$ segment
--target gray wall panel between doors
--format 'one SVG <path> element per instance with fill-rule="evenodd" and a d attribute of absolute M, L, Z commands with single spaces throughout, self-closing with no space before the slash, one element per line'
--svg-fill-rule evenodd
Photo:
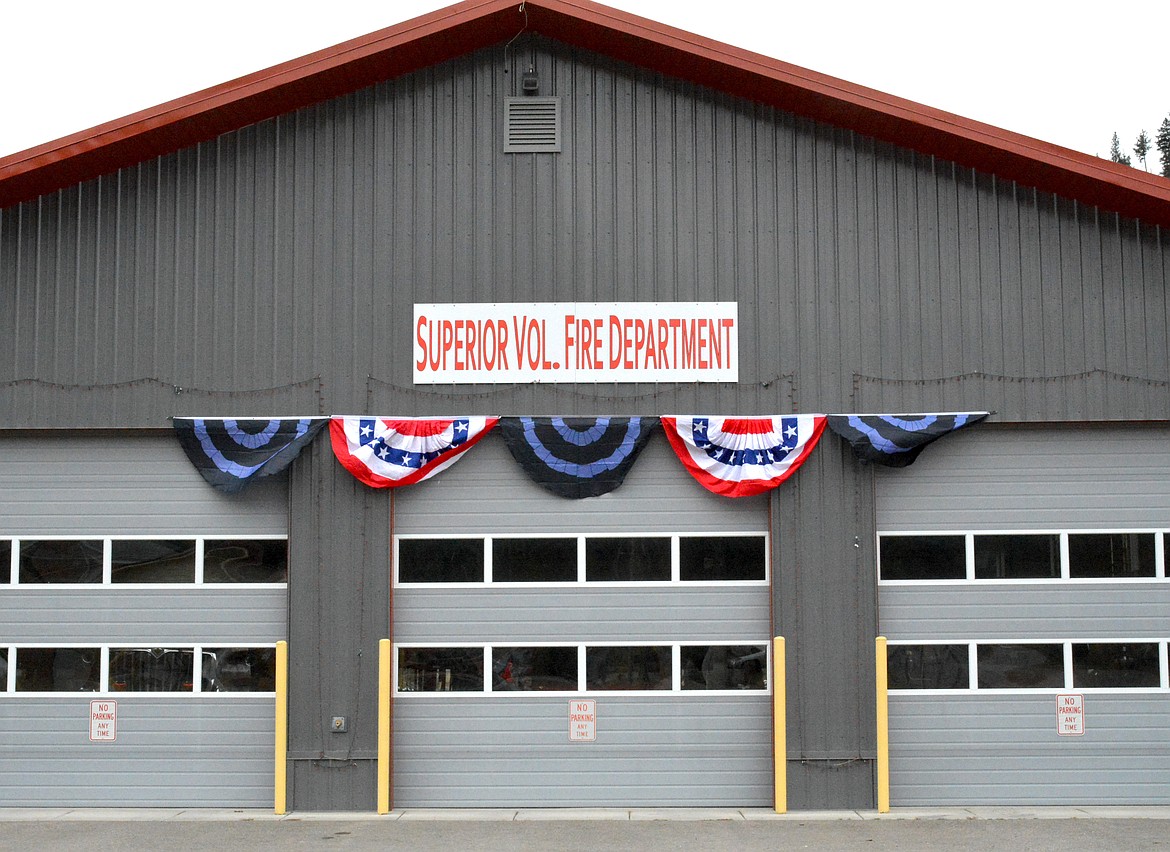
<path fill-rule="evenodd" d="M 787 747 L 790 808 L 870 808 L 874 806 L 873 764 L 876 756 L 876 716 L 874 641 L 876 634 L 876 598 L 872 466 L 858 464 L 843 442 L 828 434 L 797 473 L 773 492 L 774 602 L 777 634 L 785 636 L 787 663 Z"/>

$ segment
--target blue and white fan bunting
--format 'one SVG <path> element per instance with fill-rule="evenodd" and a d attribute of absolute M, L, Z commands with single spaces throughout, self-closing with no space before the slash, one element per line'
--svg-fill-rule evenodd
<path fill-rule="evenodd" d="M 959 429 L 980 422 L 989 416 L 989 412 L 967 412 L 961 413 L 887 414 L 840 414 L 828 416 L 828 427 L 835 433 L 847 441 L 858 459 L 891 467 L 902 467 L 910 465 L 928 444 Z"/>
<path fill-rule="evenodd" d="M 587 498 L 609 493 L 621 485 L 657 424 L 657 417 L 505 417 L 500 420 L 500 430 L 512 455 L 532 480 L 554 494 L 571 499 Z"/>
<path fill-rule="evenodd" d="M 176 417 L 172 420 L 174 430 L 188 458 L 207 482 L 224 493 L 239 493 L 254 479 L 270 476 L 283 471 L 316 436 L 329 421 L 324 417 L 278 418 L 208 418 Z"/>

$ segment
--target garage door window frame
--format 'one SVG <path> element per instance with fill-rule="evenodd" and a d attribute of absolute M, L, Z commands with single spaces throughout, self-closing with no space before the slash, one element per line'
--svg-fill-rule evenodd
<path fill-rule="evenodd" d="M 603 532 L 572 534 L 528 534 L 511 532 L 492 535 L 442 534 L 403 534 L 394 536 L 393 553 L 394 566 L 393 577 L 395 587 L 412 588 L 480 588 L 485 586 L 535 588 L 570 588 L 584 586 L 592 588 L 621 588 L 674 586 L 697 587 L 769 587 L 771 582 L 769 551 L 770 539 L 768 533 L 757 530 L 740 531 L 651 533 Z M 505 540 L 528 539 L 568 539 L 577 541 L 577 579 L 570 581 L 496 581 L 492 574 L 493 542 L 497 539 Z M 483 581 L 425 582 L 401 581 L 400 576 L 400 542 L 407 540 L 441 540 L 446 539 L 464 540 L 478 539 L 483 541 L 483 565 L 484 577 Z M 670 540 L 670 578 L 662 580 L 588 580 L 587 575 L 586 542 L 590 539 L 611 539 L 615 538 L 632 539 L 642 538 L 665 539 Z M 743 580 L 682 580 L 680 540 L 694 538 L 759 538 L 762 542 L 762 578 Z"/>
<path fill-rule="evenodd" d="M 900 648 L 931 646 L 967 646 L 969 686 L 965 689 L 951 688 L 889 688 L 891 693 L 923 696 L 977 693 L 984 695 L 1053 695 L 1063 692 L 1072 691 L 1095 694 L 1145 694 L 1170 692 L 1170 641 L 1163 637 L 1113 638 L 1074 637 L 1055 639 L 1024 638 L 976 640 L 968 641 L 951 639 L 943 640 L 887 639 L 887 654 L 895 654 Z M 979 646 L 1032 645 L 1061 645 L 1063 660 L 1063 684 L 1055 687 L 1023 688 L 980 688 L 978 677 Z M 1152 644 L 1157 646 L 1159 658 L 1159 684 L 1155 686 L 1131 687 L 1094 687 L 1076 683 L 1074 673 L 1073 645 L 1121 645 L 1125 644 L 1143 645 Z"/>
<path fill-rule="evenodd" d="M 496 641 L 488 643 L 448 642 L 395 642 L 392 666 L 392 680 L 395 695 L 409 699 L 440 696 L 450 699 L 496 697 L 504 700 L 535 697 L 664 696 L 699 698 L 706 696 L 751 695 L 764 696 L 771 695 L 772 673 L 771 642 L 757 637 L 753 639 L 650 641 L 595 640 L 579 641 Z M 577 674 L 578 688 L 573 690 L 506 690 L 492 689 L 493 648 L 517 647 L 534 648 L 567 646 L 577 648 Z M 589 689 L 587 685 L 587 649 L 607 647 L 617 648 L 636 647 L 670 647 L 672 667 L 670 689 Z M 684 687 L 682 676 L 682 649 L 690 647 L 760 648 L 765 660 L 765 680 L 763 688 L 725 689 L 699 689 Z M 482 649 L 484 678 L 482 690 L 404 689 L 400 672 L 401 650 L 418 648 Z"/>
<path fill-rule="evenodd" d="M 272 582 L 213 582 L 204 580 L 204 563 L 207 546 L 218 542 L 241 541 L 288 541 L 288 535 L 279 534 L 217 535 L 195 536 L 178 534 L 156 533 L 147 535 L 62 535 L 4 536 L 0 540 L 8 545 L 8 565 L 0 565 L 4 579 L 0 584 L 0 590 L 5 591 L 36 589 L 107 588 L 130 589 L 189 589 L 192 585 L 236 589 L 259 588 L 269 589 L 287 587 L 287 567 L 285 580 Z M 101 581 L 57 583 L 20 583 L 20 543 L 40 541 L 102 541 L 103 556 Z M 122 582 L 113 580 L 112 551 L 114 541 L 189 541 L 195 544 L 195 571 L 192 581 L 172 582 Z"/>
<path fill-rule="evenodd" d="M 1059 584 L 1080 585 L 1162 583 L 1167 578 L 1165 550 L 1167 530 L 1147 528 L 1055 530 L 1051 529 L 1019 530 L 931 530 L 883 531 L 878 533 L 877 542 L 878 582 L 884 586 L 921 586 L 925 584 L 959 586 Z M 1078 577 L 1072 576 L 1069 544 L 1070 536 L 1132 534 L 1154 536 L 1154 576 Z M 963 579 L 886 579 L 882 576 L 881 563 L 882 543 L 884 539 L 921 537 L 951 537 L 964 536 L 966 575 Z M 976 538 L 987 536 L 1042 536 L 1059 535 L 1060 563 L 1060 576 L 1048 577 L 993 578 L 976 576 Z"/>

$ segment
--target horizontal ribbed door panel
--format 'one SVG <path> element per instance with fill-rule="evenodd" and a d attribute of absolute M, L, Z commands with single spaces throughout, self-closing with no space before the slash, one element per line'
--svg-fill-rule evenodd
<path fill-rule="evenodd" d="M 771 696 L 763 691 L 719 695 L 690 691 L 652 695 L 595 692 L 598 734 L 594 743 L 569 741 L 569 695 L 454 693 L 409 693 L 394 697 L 394 807 L 521 806 L 765 806 L 772 801 Z M 648 644 L 749 640 L 767 643 L 771 633 L 769 585 L 605 584 L 513 585 L 407 585 L 394 588 L 393 627 L 395 642 L 491 644 L 515 642 Z M 734 500 L 711 495 L 691 480 L 659 434 L 641 455 L 622 487 L 600 498 L 566 500 L 547 493 L 527 479 L 501 442 L 490 435 L 457 465 L 422 487 L 402 490 L 394 495 L 394 533 L 416 535 L 566 535 L 767 531 L 767 502 L 762 498 Z"/>
<path fill-rule="evenodd" d="M 113 742 L 89 742 L 89 713 L 94 694 L 0 698 L 0 803 L 4 807 L 272 807 L 273 800 L 274 701 L 271 695 L 193 696 L 162 696 L 143 693 L 108 696 L 117 703 L 117 736 Z"/>
<path fill-rule="evenodd" d="M 271 693 L 0 693 L 0 806 L 170 806 L 263 807 L 273 802 L 274 699 Z M 287 486 L 281 476 L 231 498 L 206 485 L 171 435 L 59 433 L 0 437 L 0 537 L 73 537 L 244 538 L 285 536 L 288 528 Z M 286 585 L 128 585 L 92 584 L 0 584 L 0 646 L 20 646 L 99 647 L 269 647 L 288 636 Z M 118 702 L 116 740 L 90 742 L 89 702 L 100 698 Z"/>
<path fill-rule="evenodd" d="M 602 807 L 645 806 L 764 806 L 772 802 L 772 777 L 770 696 L 758 694 L 726 697 L 687 696 L 670 698 L 596 695 L 596 742 L 569 742 L 569 697 L 438 698 L 419 696 L 399 697 L 394 708 L 395 743 L 394 756 L 395 807 L 460 806 L 497 807 L 519 806 Z"/>
<path fill-rule="evenodd" d="M 1085 694 L 1085 736 L 1058 736 L 1053 695 L 1003 695 L 925 696 L 897 693 L 889 701 L 891 804 L 896 806 L 1055 805 L 1166 805 L 1170 798 L 1170 716 L 1166 694 Z"/>
<path fill-rule="evenodd" d="M 282 477 L 263 481 L 239 495 L 229 496 L 212 489 L 195 470 L 173 435 L 86 436 L 72 432 L 34 437 L 0 436 L 0 534 L 30 537 L 38 535 L 199 535 L 286 534 L 288 527 L 287 489 Z"/>
<path fill-rule="evenodd" d="M 220 645 L 227 643 L 269 643 L 285 637 L 287 626 L 287 591 L 283 584 L 265 588 L 234 588 L 227 586 L 153 589 L 100 586 L 78 586 L 56 589 L 50 586 L 4 588 L 0 598 L 0 622 L 3 626 L 3 643 L 141 643 L 153 647 L 168 643 Z"/>
<path fill-rule="evenodd" d="M 893 806 L 1163 804 L 1170 802 L 1170 735 L 1163 645 L 1162 688 L 1139 690 L 1096 690 L 1066 686 L 1047 690 L 893 691 L 889 697 L 891 802 Z M 909 469 L 880 469 L 877 479 L 878 532 L 1024 532 L 1170 529 L 1170 428 L 1112 423 L 1103 427 L 972 428 L 935 444 Z M 892 643 L 1069 642 L 1167 639 L 1170 635 L 1170 580 L 1162 577 L 1127 580 L 954 581 L 881 583 L 879 587 L 879 629 Z M 1084 695 L 1084 735 L 1068 737 L 1057 734 L 1056 696 L 1059 692 Z"/>
<path fill-rule="evenodd" d="M 940 441 L 924 451 L 909 469 L 877 468 L 877 522 L 879 530 L 996 530 L 1142 528 L 1166 526 L 1170 516 L 1170 428 L 1112 424 L 1103 426 L 998 428 L 993 425 L 977 425 Z"/>
<path fill-rule="evenodd" d="M 768 637 L 770 612 L 766 589 L 757 586 L 722 588 L 713 593 L 712 587 L 592 588 L 585 586 L 542 589 L 507 586 L 453 589 L 445 592 L 431 588 L 401 588 L 395 591 L 395 641 L 407 642 L 433 641 L 442 636 L 445 641 L 548 641 L 551 637 L 568 641 L 603 641 L 620 637 L 635 642 L 702 640 L 713 641 L 738 636 Z"/>
<path fill-rule="evenodd" d="M 619 489 L 600 497 L 578 500 L 558 498 L 531 482 L 509 454 L 501 438 L 490 433 L 451 468 L 420 487 L 397 489 L 394 494 L 394 534 L 542 534 L 611 533 L 616 535 L 640 533 L 766 531 L 766 497 L 729 499 L 713 496 L 687 474 L 660 432 L 653 436 Z"/>
<path fill-rule="evenodd" d="M 881 627 L 887 637 L 926 638 L 938 641 L 979 641 L 1019 639 L 1022 626 L 1036 640 L 1056 641 L 1073 637 L 1090 637 L 1103 640 L 1142 637 L 1170 638 L 1170 582 L 1163 579 L 1122 583 L 1030 584 L 979 583 L 973 586 L 883 586 L 881 590 Z"/>

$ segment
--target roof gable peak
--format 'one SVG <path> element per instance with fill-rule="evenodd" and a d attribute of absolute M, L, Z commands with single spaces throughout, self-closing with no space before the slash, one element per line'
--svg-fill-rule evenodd
<path fill-rule="evenodd" d="M 587 0 L 469 0 L 0 159 L 0 209 L 213 138 L 221 134 L 505 41 L 529 31 L 638 66 L 797 114 L 1161 226 L 1170 226 L 1170 180 L 1050 144 L 741 49 Z"/>

